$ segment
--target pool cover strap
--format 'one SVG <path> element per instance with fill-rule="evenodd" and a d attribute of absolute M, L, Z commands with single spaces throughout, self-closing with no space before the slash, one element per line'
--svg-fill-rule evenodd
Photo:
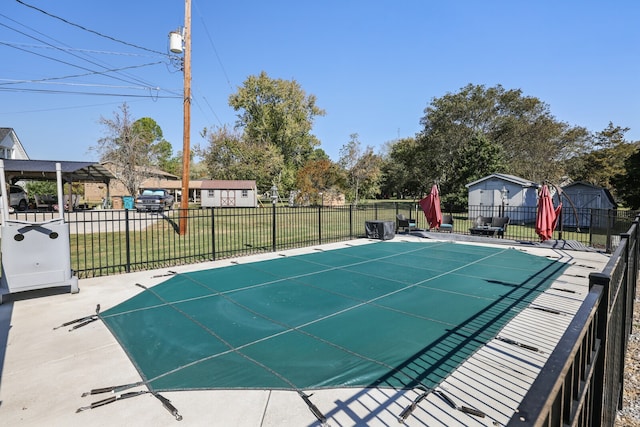
<path fill-rule="evenodd" d="M 53 328 L 53 331 L 63 327 L 74 325 L 73 327 L 68 330 L 70 332 L 79 328 L 87 325 L 99 319 L 100 305 L 101 304 L 97 304 L 95 314 L 90 315 L 75 319 L 64 323 L 59 326 Z"/>
<path fill-rule="evenodd" d="M 181 421 L 182 417 L 171 401 L 158 393 L 147 390 L 141 390 L 139 391 L 129 392 L 118 395 L 116 395 L 94 402 L 87 406 L 81 407 L 76 410 L 76 413 L 82 412 L 88 410 L 97 408 L 117 401 L 135 397 L 145 394 L 151 394 L 159 400 L 160 400 L 164 408 L 168 410 L 173 415 L 177 421 Z M 120 387 L 109 387 L 105 388 L 92 390 L 90 393 L 84 393 L 82 396 L 97 394 L 107 392 L 111 392 Z"/>

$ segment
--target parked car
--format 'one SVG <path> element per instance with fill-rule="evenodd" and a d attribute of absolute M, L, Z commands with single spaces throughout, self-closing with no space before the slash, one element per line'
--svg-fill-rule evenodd
<path fill-rule="evenodd" d="M 29 204 L 27 195 L 25 191 L 22 187 L 15 185 L 9 185 L 9 207 L 12 207 L 20 211 L 23 211 L 27 209 Z"/>
<path fill-rule="evenodd" d="M 154 211 L 161 212 L 165 209 L 171 209 L 174 202 L 174 196 L 164 189 L 146 189 L 135 199 L 135 207 L 137 211 Z"/>

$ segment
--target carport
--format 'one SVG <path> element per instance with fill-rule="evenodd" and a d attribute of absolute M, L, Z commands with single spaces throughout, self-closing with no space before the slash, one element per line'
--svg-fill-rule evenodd
<path fill-rule="evenodd" d="M 74 182 L 91 182 L 106 183 L 108 192 L 110 180 L 115 178 L 112 173 L 99 163 L 93 162 L 71 161 L 37 160 L 20 160 L 4 159 L 5 175 L 6 181 L 12 184 L 22 180 L 47 180 L 56 181 L 56 165 L 58 162 L 61 166 L 62 179 L 64 184 L 69 184 L 69 188 L 68 193 L 71 194 L 71 184 Z"/>

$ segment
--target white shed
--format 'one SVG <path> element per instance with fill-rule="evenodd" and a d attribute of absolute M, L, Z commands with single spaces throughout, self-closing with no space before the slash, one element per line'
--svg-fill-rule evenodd
<path fill-rule="evenodd" d="M 201 207 L 258 207 L 258 197 L 256 185 L 256 181 L 250 180 L 203 180 L 200 187 L 201 193 Z"/>
<path fill-rule="evenodd" d="M 535 221 L 537 201 L 537 190 L 540 184 L 512 175 L 495 173 L 468 184 L 468 208 L 470 216 L 474 217 L 478 215 L 487 216 L 508 216 L 511 222 L 525 223 Z"/>

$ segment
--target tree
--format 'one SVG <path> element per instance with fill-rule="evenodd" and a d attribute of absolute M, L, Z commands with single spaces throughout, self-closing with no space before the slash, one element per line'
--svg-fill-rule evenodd
<path fill-rule="evenodd" d="M 581 133 L 564 123 L 558 121 L 550 114 L 548 106 L 537 98 L 523 96 L 521 90 L 506 90 L 500 85 L 491 88 L 469 84 L 456 93 L 433 99 L 421 121 L 423 129 L 417 136 L 419 148 L 413 161 L 424 171 L 432 170 L 438 175 L 430 177 L 441 185 L 443 200 L 447 197 L 447 191 L 460 195 L 465 192 L 464 185 L 459 178 L 461 162 L 465 157 L 465 147 L 481 141 L 501 147 L 501 153 L 504 163 L 500 172 L 513 174 L 538 182 L 547 179 L 557 180 L 563 175 L 562 164 L 557 162 L 576 150 Z"/>
<path fill-rule="evenodd" d="M 382 157 L 381 168 L 382 175 L 381 180 L 381 191 L 384 196 L 388 197 L 395 196 L 401 198 L 409 197 L 418 198 L 428 190 L 428 183 L 433 181 L 429 175 L 432 171 L 431 169 L 423 170 L 421 163 L 414 161 L 419 155 L 419 147 L 415 138 L 406 138 L 387 143 L 387 154 Z"/>
<path fill-rule="evenodd" d="M 327 194 L 331 193 L 336 194 L 343 192 L 345 183 L 345 178 L 343 170 L 336 164 L 325 158 L 315 160 L 309 160 L 303 167 L 299 169 L 296 178 L 296 187 L 300 192 L 300 198 L 309 200 L 315 198 L 318 204 L 321 198 L 320 194 L 323 193 Z"/>
<path fill-rule="evenodd" d="M 451 208 L 455 207 L 459 208 L 465 205 L 467 200 L 468 194 L 466 184 L 473 182 L 485 176 L 502 171 L 506 170 L 506 164 L 503 152 L 503 147 L 498 143 L 490 141 L 485 135 L 478 133 L 462 148 L 460 156 L 457 161 L 458 169 L 458 173 L 449 182 L 442 184 L 440 189 L 442 193 L 441 200 L 443 205 Z"/>
<path fill-rule="evenodd" d="M 42 195 L 57 194 L 57 183 L 54 181 L 30 181 L 26 183 L 26 188 L 27 192 L 31 198 L 35 195 Z"/>
<path fill-rule="evenodd" d="M 307 96 L 295 80 L 290 81 L 279 79 L 271 79 L 264 70 L 259 76 L 249 76 L 240 89 L 229 97 L 229 104 L 237 111 L 241 110 L 235 127 L 244 129 L 244 139 L 257 145 L 262 144 L 266 146 L 272 145 L 279 151 L 283 159 L 287 170 L 280 177 L 286 177 L 287 185 L 292 185 L 296 170 L 304 164 L 319 143 L 318 139 L 311 133 L 314 117 L 325 115 L 325 111 L 316 106 L 316 97 L 312 95 Z"/>
<path fill-rule="evenodd" d="M 637 150 L 625 160 L 625 168 L 624 172 L 618 174 L 612 178 L 612 184 L 615 186 L 617 194 L 625 203 L 628 208 L 635 210 L 640 209 L 640 185 L 637 184 L 640 182 L 640 149 L 635 149 Z"/>
<path fill-rule="evenodd" d="M 149 160 L 151 165 L 163 171 L 178 175 L 179 170 L 179 163 L 181 163 L 181 159 L 177 157 L 173 157 L 173 148 L 170 142 L 164 139 L 162 130 L 158 124 L 151 118 L 145 117 L 134 121 L 133 126 L 134 132 L 140 135 L 144 142 L 149 148 Z"/>
<path fill-rule="evenodd" d="M 273 144 L 249 141 L 241 134 L 230 130 L 225 126 L 211 131 L 207 130 L 202 134 L 208 139 L 209 144 L 206 149 L 200 149 L 200 154 L 209 174 L 212 179 L 243 180 L 255 180 L 258 188 L 265 190 L 270 188 L 274 183 L 278 182 L 283 165 L 282 155 Z"/>
<path fill-rule="evenodd" d="M 169 142 L 163 139 L 155 144 L 156 160 L 157 158 L 156 165 L 160 170 L 176 175 L 181 175 L 182 164 L 181 160 L 181 156 L 173 156 L 173 147 Z"/>
<path fill-rule="evenodd" d="M 347 185 L 349 190 L 348 199 L 353 201 L 356 206 L 359 202 L 360 192 L 364 196 L 371 196 L 378 192 L 381 173 L 381 159 L 373 153 L 373 148 L 369 146 L 363 151 L 357 134 L 350 134 L 350 141 L 341 148 L 339 163 L 346 173 L 347 179 Z"/>
<path fill-rule="evenodd" d="M 151 175 L 149 171 L 152 166 L 157 166 L 157 160 L 159 151 L 157 143 L 162 141 L 162 131 L 154 120 L 146 117 L 135 122 L 130 113 L 128 105 L 124 103 L 120 108 L 120 112 L 115 112 L 112 119 L 101 117 L 100 123 L 106 127 L 106 136 L 98 140 L 98 145 L 92 148 L 100 153 L 100 161 L 113 163 L 115 167 L 112 172 L 117 179 L 121 181 L 131 195 L 136 195 L 142 182 Z"/>
<path fill-rule="evenodd" d="M 606 128 L 594 135 L 591 150 L 579 156 L 574 157 L 567 162 L 571 178 L 578 181 L 583 181 L 610 189 L 615 196 L 618 190 L 613 183 L 615 177 L 625 176 L 625 161 L 637 150 L 637 144 L 626 141 L 624 135 L 629 129 L 617 126 L 610 122 Z"/>

